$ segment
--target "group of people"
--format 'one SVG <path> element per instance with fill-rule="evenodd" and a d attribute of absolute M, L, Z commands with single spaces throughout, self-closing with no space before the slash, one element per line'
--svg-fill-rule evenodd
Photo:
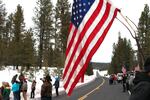
<path fill-rule="evenodd" d="M 150 57 L 148 57 L 145 62 L 144 65 L 143 70 L 136 71 L 133 75 L 133 73 L 127 74 L 123 74 L 122 77 L 122 81 L 121 81 L 123 88 L 123 92 L 127 91 L 129 90 L 131 94 L 129 98 L 129 100 L 150 100 Z M 115 83 L 116 79 L 116 75 L 111 75 L 109 81 L 110 85 L 111 84 Z"/>
<path fill-rule="evenodd" d="M 19 76 L 19 80 L 17 80 L 17 76 L 18 76 L 16 73 L 15 77 L 14 75 L 11 81 L 12 86 L 9 86 L 11 85 L 7 82 L 2 82 L 2 86 L 0 88 L 0 100 L 10 100 L 10 96 L 11 90 L 13 92 L 14 100 L 21 100 L 20 93 L 22 92 L 24 100 L 27 100 L 27 82 L 23 74 L 20 74 Z"/>
<path fill-rule="evenodd" d="M 14 99 L 12 100 L 22 100 L 21 97 L 21 93 L 24 100 L 27 100 L 27 92 L 28 88 L 27 81 L 23 74 L 22 73 L 18 76 L 17 74 L 13 76 L 12 80 L 11 81 L 11 87 L 10 84 L 7 82 L 2 82 L 2 86 L 0 88 L 0 100 L 10 100 L 10 94 L 12 90 L 13 93 L 13 97 Z M 52 98 L 52 86 L 53 86 L 55 86 L 56 94 L 56 96 L 59 96 L 58 87 L 59 89 L 59 79 L 60 81 L 59 77 L 56 77 L 55 82 L 53 85 L 52 84 L 51 82 L 52 80 L 50 76 L 51 75 L 46 75 L 43 79 L 42 77 L 43 85 L 42 83 L 40 94 L 41 92 L 41 100 L 51 100 Z M 37 81 L 33 80 L 31 86 L 30 98 L 32 99 L 35 98 L 36 82 Z"/>
<path fill-rule="evenodd" d="M 23 100 L 27 100 L 27 90 L 28 88 L 27 81 L 23 74 L 21 73 L 18 78 L 20 79 L 18 80 L 17 81 L 17 76 L 19 75 L 15 74 L 17 75 L 13 76 L 11 83 L 12 83 L 12 90 L 14 98 L 14 100 L 21 100 L 20 92 L 21 93 L 22 93 L 23 98 L 25 99 Z"/>

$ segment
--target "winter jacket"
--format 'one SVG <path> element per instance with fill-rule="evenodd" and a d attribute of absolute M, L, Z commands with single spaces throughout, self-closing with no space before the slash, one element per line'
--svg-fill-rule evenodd
<path fill-rule="evenodd" d="M 37 82 L 33 81 L 31 86 L 31 90 L 35 90 L 36 84 L 36 83 Z"/>
<path fill-rule="evenodd" d="M 23 81 L 21 88 L 21 91 L 27 91 L 28 88 L 27 81 Z"/>
<path fill-rule="evenodd" d="M 41 97 L 52 97 L 52 86 L 51 82 L 49 82 L 45 81 L 42 86 L 41 89 Z"/>
<path fill-rule="evenodd" d="M 20 89 L 20 84 L 17 82 L 16 82 L 12 84 L 12 91 L 15 92 L 19 91 Z"/>
<path fill-rule="evenodd" d="M 59 88 L 59 79 L 56 79 L 54 84 L 55 88 Z"/>
<path fill-rule="evenodd" d="M 137 73 L 137 74 L 133 82 L 134 82 L 135 86 L 134 85 L 132 92 L 131 90 L 131 95 L 129 100 L 150 100 L 150 76 L 149 76 L 145 73 L 141 72 L 143 73 Z"/>
<path fill-rule="evenodd" d="M 10 93 L 10 89 L 11 88 L 7 87 L 5 88 L 4 89 L 2 94 L 2 98 L 4 99 L 1 100 L 9 100 Z"/>

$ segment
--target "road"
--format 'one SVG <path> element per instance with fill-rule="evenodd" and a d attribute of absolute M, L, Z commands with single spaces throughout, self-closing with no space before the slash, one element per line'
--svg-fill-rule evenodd
<path fill-rule="evenodd" d="M 73 92 L 71 96 L 69 98 L 63 91 L 60 96 L 56 97 L 55 96 L 51 99 L 54 100 L 128 100 L 129 98 L 129 94 L 126 92 L 122 92 L 122 85 L 120 84 L 113 85 L 109 85 L 108 80 L 109 79 L 104 78 L 100 77 L 102 78 L 98 78 L 93 81 L 94 82 L 88 83 L 88 84 L 81 87 L 76 88 Z"/>

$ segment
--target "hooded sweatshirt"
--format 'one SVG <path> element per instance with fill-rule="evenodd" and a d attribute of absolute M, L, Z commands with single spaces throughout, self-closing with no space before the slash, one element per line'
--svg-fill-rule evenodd
<path fill-rule="evenodd" d="M 135 78 L 133 82 L 135 85 L 133 88 L 132 92 L 131 90 L 131 95 L 129 100 L 150 100 L 150 76 L 148 76 L 148 74 L 143 72 L 140 72 L 136 73 L 136 74 Z"/>

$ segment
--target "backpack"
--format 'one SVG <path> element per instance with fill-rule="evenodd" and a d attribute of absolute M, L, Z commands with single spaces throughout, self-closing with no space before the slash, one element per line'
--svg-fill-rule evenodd
<path fill-rule="evenodd" d="M 15 83 L 12 84 L 12 91 L 15 92 L 19 91 L 20 87 L 20 84 L 15 82 Z"/>

